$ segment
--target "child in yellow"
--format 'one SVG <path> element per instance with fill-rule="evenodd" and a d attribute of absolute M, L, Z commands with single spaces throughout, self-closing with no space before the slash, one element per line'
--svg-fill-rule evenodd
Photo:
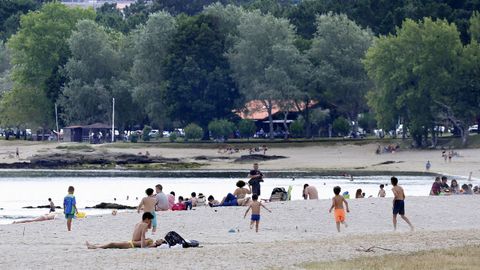
<path fill-rule="evenodd" d="M 344 203 L 346 207 L 346 211 L 349 212 L 348 202 L 346 201 L 344 197 L 340 195 L 341 189 L 339 186 L 335 186 L 333 190 L 335 195 L 332 199 L 332 205 L 329 210 L 330 214 L 332 210 L 335 209 L 334 214 L 336 225 L 338 232 L 340 232 L 340 224 L 344 224 L 346 228 L 348 226 L 345 222 L 345 211 L 343 207 Z"/>

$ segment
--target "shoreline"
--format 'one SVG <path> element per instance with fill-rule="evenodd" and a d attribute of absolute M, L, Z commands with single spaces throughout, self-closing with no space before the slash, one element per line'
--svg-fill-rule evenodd
<path fill-rule="evenodd" d="M 90 169 L 0 169 L 0 178 L 15 177 L 87 177 L 91 176 L 106 177 L 157 177 L 162 178 L 171 177 L 194 178 L 205 178 L 212 177 L 219 178 L 223 177 L 228 178 L 245 178 L 245 170 L 223 169 L 213 170 L 215 169 L 192 169 L 170 170 L 155 170 L 101 169 L 92 170 Z M 299 178 L 303 177 L 328 176 L 340 177 L 345 175 L 362 176 L 382 176 L 386 175 L 411 176 L 437 176 L 444 175 L 451 176 L 447 174 L 441 174 L 434 172 L 408 171 L 355 170 L 329 169 L 324 170 L 320 169 L 312 169 L 310 170 L 262 170 L 272 178 Z"/>

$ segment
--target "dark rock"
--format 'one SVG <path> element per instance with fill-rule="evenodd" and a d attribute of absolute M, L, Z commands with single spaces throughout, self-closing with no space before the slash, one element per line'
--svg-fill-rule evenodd
<path fill-rule="evenodd" d="M 37 206 L 35 207 L 31 206 L 21 207 L 24 209 L 37 209 L 44 208 L 49 209 L 50 207 L 50 205 L 43 205 L 41 206 Z M 61 209 L 61 207 L 59 206 L 55 206 L 56 209 Z"/>
<path fill-rule="evenodd" d="M 253 154 L 251 155 L 243 155 L 239 158 L 236 159 L 235 162 L 248 162 L 261 161 L 265 161 L 281 159 L 288 158 L 284 156 L 270 155 Z"/>
<path fill-rule="evenodd" d="M 117 204 L 115 203 L 107 203 L 103 202 L 101 203 L 96 205 L 92 207 L 85 207 L 88 209 L 115 209 L 119 210 L 132 209 L 136 209 L 136 207 L 129 206 Z"/>

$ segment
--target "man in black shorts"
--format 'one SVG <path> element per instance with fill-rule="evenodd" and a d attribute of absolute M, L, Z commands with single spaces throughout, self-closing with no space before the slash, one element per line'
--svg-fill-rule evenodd
<path fill-rule="evenodd" d="M 259 171 L 258 164 L 259 163 L 254 163 L 253 166 L 253 170 L 251 170 L 248 176 L 250 179 L 247 183 L 251 186 L 252 194 L 257 194 L 259 197 L 261 193 L 261 188 L 260 183 L 265 181 L 263 179 L 263 174 Z"/>

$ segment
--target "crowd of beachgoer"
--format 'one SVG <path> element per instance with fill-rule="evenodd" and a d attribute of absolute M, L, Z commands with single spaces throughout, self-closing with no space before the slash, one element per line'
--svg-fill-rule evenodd
<path fill-rule="evenodd" d="M 265 145 L 261 145 L 263 146 L 257 146 L 246 148 L 242 148 L 230 146 L 220 147 L 217 152 L 217 153 L 222 154 L 233 154 L 238 153 L 242 151 L 246 151 L 250 155 L 258 153 L 263 153 L 263 155 L 266 155 L 267 150 L 268 152 L 268 147 Z"/>
<path fill-rule="evenodd" d="M 467 184 L 465 183 L 460 185 L 456 179 L 451 180 L 449 186 L 448 179 L 445 175 L 441 177 L 436 177 L 434 182 L 432 185 L 429 195 L 433 196 L 446 195 L 467 195 L 480 194 L 480 188 L 478 185 L 474 187 L 471 183 Z"/>

